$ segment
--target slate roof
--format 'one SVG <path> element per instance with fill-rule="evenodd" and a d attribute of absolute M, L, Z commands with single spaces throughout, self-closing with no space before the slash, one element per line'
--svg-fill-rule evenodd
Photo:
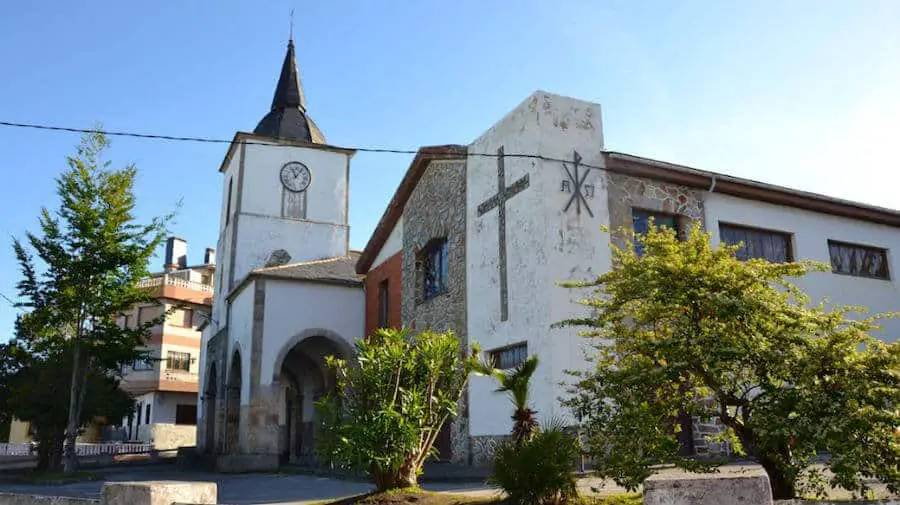
<path fill-rule="evenodd" d="M 356 273 L 355 266 L 361 253 L 357 251 L 350 251 L 347 256 L 337 257 L 272 267 L 257 268 L 251 271 L 251 275 L 291 280 L 315 282 L 353 286 L 361 286 L 365 276 Z"/>
<path fill-rule="evenodd" d="M 307 114 L 305 97 L 296 64 L 293 40 L 288 41 L 287 50 L 274 95 L 270 112 L 263 117 L 253 131 L 258 135 L 323 144 L 325 140 L 323 134 Z"/>

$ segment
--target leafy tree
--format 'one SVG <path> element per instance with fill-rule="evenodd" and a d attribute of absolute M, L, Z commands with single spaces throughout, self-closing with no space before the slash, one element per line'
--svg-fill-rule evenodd
<path fill-rule="evenodd" d="M 336 391 L 316 403 L 323 421 L 316 445 L 317 454 L 325 460 L 369 474 L 379 491 L 415 486 L 425 460 L 434 453 L 433 445 L 444 423 L 457 414 L 457 406 L 470 374 L 478 365 L 475 360 L 479 349 L 473 348 L 471 357 L 465 357 L 453 332 L 437 333 L 426 331 L 412 337 L 407 330 L 380 329 L 368 338 L 356 340 L 354 363 L 330 357 L 327 365 L 336 372 Z"/>
<path fill-rule="evenodd" d="M 65 431 L 68 421 L 68 397 L 72 363 L 72 345 L 65 346 L 48 353 L 37 353 L 27 347 L 27 340 L 15 340 L 0 347 L 0 369 L 4 369 L 0 379 L 7 387 L 8 395 L 5 401 L 9 413 L 19 420 L 28 422 L 35 431 L 38 444 L 38 470 L 58 469 L 62 462 Z M 114 377 L 91 370 L 84 382 L 86 388 L 85 401 L 79 420 L 79 427 L 99 418 L 112 422 L 119 421 L 133 410 L 133 398 L 118 387 L 118 382 Z"/>
<path fill-rule="evenodd" d="M 682 242 L 671 229 L 653 229 L 638 238 L 644 253 L 637 255 L 633 246 L 614 248 L 613 268 L 593 281 L 570 286 L 594 288 L 594 295 L 582 301 L 591 311 L 588 317 L 563 323 L 587 328 L 582 333 L 595 339 L 594 369 L 579 375 L 567 403 L 583 424 L 599 472 L 632 490 L 651 473 L 650 465 L 669 462 L 694 471 L 711 470 L 708 466 L 679 456 L 674 419 L 682 411 L 697 417 L 718 420 L 725 429 L 720 439 L 729 442 L 737 453 L 749 455 L 766 468 L 775 498 L 790 498 L 801 492 L 822 493 L 826 484 L 865 493 L 864 478 L 878 478 L 893 492 L 900 492 L 900 439 L 895 428 L 900 425 L 900 348 L 869 336 L 878 320 L 851 313 L 851 308 L 814 304 L 788 280 L 825 267 L 814 263 L 772 263 L 762 260 L 739 261 L 735 256 L 736 246 L 711 247 L 709 235 L 696 226 Z M 820 451 L 831 454 L 823 465 L 834 474 L 826 478 L 822 466 L 814 464 Z"/>
<path fill-rule="evenodd" d="M 497 379 L 500 384 L 497 392 L 508 392 L 515 409 L 512 418 L 514 422 L 512 432 L 512 440 L 517 445 L 532 435 L 538 427 L 538 423 L 535 417 L 536 412 L 528 406 L 528 399 L 530 388 L 530 381 L 538 365 L 538 359 L 537 355 L 532 355 L 514 369 L 508 371 L 500 370 L 493 371 L 492 375 Z"/>
<path fill-rule="evenodd" d="M 28 233 L 26 243 L 15 240 L 14 249 L 23 274 L 18 289 L 28 316 L 21 320 L 20 339 L 35 361 L 31 366 L 59 366 L 63 357 L 70 357 L 68 395 L 56 388 L 57 401 L 68 400 L 65 446 L 65 471 L 70 472 L 76 468 L 75 440 L 87 409 L 90 377 L 102 375 L 115 376 L 124 364 L 140 357 L 141 351 L 136 350 L 158 320 L 149 321 L 134 328 L 119 328 L 116 316 L 138 304 L 152 302 L 151 293 L 136 287 L 137 281 L 146 276 L 148 261 L 164 237 L 166 218 L 154 219 L 148 224 L 137 224 L 133 214 L 135 205 L 134 180 L 137 172 L 134 166 L 113 170 L 103 156 L 109 143 L 103 134 L 95 132 L 84 136 L 75 155 L 68 158 L 68 169 L 57 178 L 57 192 L 61 204 L 55 212 L 43 208 L 40 217 L 41 235 Z"/>

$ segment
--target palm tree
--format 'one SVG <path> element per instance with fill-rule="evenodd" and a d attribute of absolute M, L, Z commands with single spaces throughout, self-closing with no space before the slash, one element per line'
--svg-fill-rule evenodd
<path fill-rule="evenodd" d="M 536 411 L 529 408 L 528 403 L 530 380 L 536 369 L 538 362 L 537 355 L 532 355 L 514 369 L 506 371 L 495 370 L 493 374 L 501 386 L 495 391 L 508 393 L 515 407 L 515 411 L 512 417 L 514 423 L 512 431 L 512 439 L 517 446 L 532 435 L 538 427 L 538 423 L 535 417 Z"/>

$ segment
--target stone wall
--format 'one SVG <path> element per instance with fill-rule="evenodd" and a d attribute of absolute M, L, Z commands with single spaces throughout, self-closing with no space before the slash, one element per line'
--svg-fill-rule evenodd
<path fill-rule="evenodd" d="M 489 467 L 492 463 L 494 454 L 498 446 L 509 439 L 509 436 L 475 436 L 471 437 L 471 465 L 474 467 Z"/>
<path fill-rule="evenodd" d="M 176 449 L 180 447 L 188 447 L 196 445 L 197 427 L 192 425 L 179 425 L 163 423 L 151 424 L 151 440 L 155 450 L 167 450 Z"/>
<path fill-rule="evenodd" d="M 430 164 L 405 205 L 403 217 L 403 228 L 401 316 L 403 325 L 415 331 L 430 329 L 437 331 L 453 330 L 459 337 L 461 347 L 468 346 L 466 316 L 466 164 L 462 161 L 435 161 Z M 417 266 L 419 254 L 429 241 L 438 238 L 447 238 L 447 290 L 427 300 L 423 300 L 423 278 Z M 451 426 L 451 448 L 454 463 L 468 463 L 469 449 L 467 400 L 463 398 L 460 407 L 460 413 Z"/>
<path fill-rule="evenodd" d="M 632 216 L 633 209 L 638 209 L 677 215 L 680 219 L 678 223 L 681 231 L 689 230 L 694 222 L 705 223 L 703 192 L 689 188 L 658 181 L 611 173 L 607 173 L 607 187 L 610 227 L 613 233 L 613 241 L 621 247 L 625 244 L 621 230 L 631 230 L 633 225 Z"/>
<path fill-rule="evenodd" d="M 196 442 L 199 450 L 206 453 L 213 453 L 220 452 L 224 447 L 225 423 L 225 385 L 227 374 L 226 360 L 228 339 L 228 332 L 226 328 L 217 333 L 209 339 L 204 350 L 205 356 L 205 369 L 202 376 L 202 381 L 199 385 L 201 401 L 198 407 L 200 411 L 196 433 Z M 207 447 L 207 432 L 208 426 L 212 426 L 215 430 L 211 437 L 214 441 L 213 447 Z M 210 373 L 215 368 L 216 375 L 214 384 L 210 384 Z M 208 415 L 214 416 L 213 422 L 208 424 Z"/>
<path fill-rule="evenodd" d="M 24 494 L 0 493 L 0 505 L 99 505 L 101 500 L 56 496 L 48 496 Z"/>

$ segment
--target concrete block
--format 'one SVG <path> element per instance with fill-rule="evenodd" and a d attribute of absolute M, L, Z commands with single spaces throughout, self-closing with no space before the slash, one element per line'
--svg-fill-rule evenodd
<path fill-rule="evenodd" d="M 156 481 L 148 481 L 144 482 L 125 482 L 105 483 L 102 489 L 102 505 L 172 505 L 176 503 L 203 504 L 215 504 L 217 500 L 217 487 L 215 483 L 207 482 Z"/>
<path fill-rule="evenodd" d="M 757 466 L 746 466 L 737 468 L 729 468 L 720 473 L 704 474 L 673 475 L 667 474 L 654 475 L 646 480 L 643 487 L 644 505 L 772 505 L 773 501 L 768 476 L 762 468 Z"/>

